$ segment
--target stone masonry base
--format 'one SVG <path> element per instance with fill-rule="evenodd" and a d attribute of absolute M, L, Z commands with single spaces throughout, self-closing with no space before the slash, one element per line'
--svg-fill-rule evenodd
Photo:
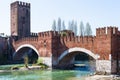
<path fill-rule="evenodd" d="M 109 74 L 114 73 L 118 72 L 116 70 L 117 67 L 116 64 L 116 60 L 111 60 L 113 61 L 109 60 L 97 60 L 96 63 L 96 72 L 100 72 L 111 73 Z"/>

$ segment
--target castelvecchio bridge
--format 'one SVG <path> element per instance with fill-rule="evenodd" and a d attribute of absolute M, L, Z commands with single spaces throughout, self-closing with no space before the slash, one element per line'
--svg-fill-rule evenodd
<path fill-rule="evenodd" d="M 13 39 L 13 41 L 12 43 L 15 50 L 14 54 L 13 55 L 14 60 L 19 60 L 22 58 L 23 54 L 25 51 L 29 51 L 29 49 L 32 49 L 38 56 L 39 57 L 45 61 L 43 62 L 53 68 L 68 68 L 72 67 L 76 60 L 87 60 L 92 61 L 91 68 L 93 68 L 97 71 L 104 71 L 110 73 L 115 73 L 120 72 L 120 32 L 117 27 L 115 27 L 109 26 L 111 27 L 97 28 L 96 31 L 96 36 L 85 36 L 83 37 L 79 36 L 75 36 L 73 32 L 65 30 L 60 33 L 65 32 L 66 34 L 67 35 L 62 35 L 60 34 L 56 31 L 48 31 L 44 32 L 34 33 L 31 34 L 30 29 L 30 3 L 28 3 L 16 1 L 16 2 L 11 3 L 11 35 Z M 81 58 L 83 57 L 84 59 Z"/>

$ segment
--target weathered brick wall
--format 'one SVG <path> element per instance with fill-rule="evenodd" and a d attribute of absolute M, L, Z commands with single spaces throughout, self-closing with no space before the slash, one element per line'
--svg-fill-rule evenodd
<path fill-rule="evenodd" d="M 120 31 L 119 33 L 118 28 L 114 28 L 113 30 L 113 34 L 111 38 L 112 39 L 111 42 L 112 43 L 111 46 L 112 47 L 111 50 L 111 54 L 112 58 L 111 56 L 112 63 L 111 61 L 112 69 L 112 73 L 116 73 L 116 72 L 120 73 L 120 68 L 119 64 L 120 56 L 119 57 L 120 51 Z"/>
<path fill-rule="evenodd" d="M 20 45 L 25 44 L 30 44 L 36 47 L 39 52 L 41 56 L 51 56 L 52 54 L 57 57 L 59 57 L 61 54 L 62 53 L 66 50 L 70 48 L 78 47 L 83 48 L 84 48 L 91 51 L 96 54 L 99 54 L 100 56 L 99 60 L 100 59 L 105 60 L 109 60 L 109 57 L 111 53 L 113 58 L 114 55 L 114 58 L 119 49 L 117 48 L 120 46 L 115 46 L 120 42 L 118 38 L 118 36 L 114 34 L 113 33 L 114 28 L 112 27 L 108 27 L 107 29 L 105 28 L 97 28 L 96 31 L 96 36 L 83 36 L 85 37 L 74 36 L 74 34 L 72 33 L 69 35 L 64 36 L 60 36 L 57 32 L 50 31 L 44 32 L 39 33 L 38 39 L 37 36 L 35 39 L 34 37 L 26 38 L 16 41 L 15 44 L 14 43 L 16 50 Z M 117 28 L 115 28 L 116 30 L 116 34 L 117 34 Z"/>
<path fill-rule="evenodd" d="M 25 38 L 20 39 L 17 41 L 13 41 L 13 45 L 15 49 L 15 50 L 22 45 L 27 44 L 33 45 L 34 47 L 38 49 L 38 37 L 27 37 Z"/>
<path fill-rule="evenodd" d="M 48 57 L 52 56 L 52 38 L 53 32 L 49 31 L 47 32 L 43 32 L 39 33 L 38 39 L 39 41 L 38 42 L 39 46 L 39 50 L 38 50 L 40 54 L 40 56 L 44 57 Z"/>
<path fill-rule="evenodd" d="M 55 52 L 52 53 L 56 53 L 58 57 L 66 50 L 70 48 L 78 47 L 87 49 L 91 51 L 96 54 L 99 54 L 100 56 L 99 60 L 100 59 L 108 60 L 109 58 L 109 54 L 111 54 L 111 36 L 110 32 L 112 28 L 109 27 L 109 29 L 108 27 L 106 31 L 106 28 L 100 28 L 96 29 L 96 36 L 83 36 L 85 37 L 73 36 L 75 35 L 71 33 L 71 35 L 67 35 L 63 37 L 64 36 L 59 36 L 57 39 L 57 41 L 56 40 L 56 36 L 54 36 L 53 41 L 54 42 L 57 42 L 55 43 L 53 45 L 53 46 L 55 45 L 57 47 Z M 54 52 L 54 49 L 53 50 Z"/>

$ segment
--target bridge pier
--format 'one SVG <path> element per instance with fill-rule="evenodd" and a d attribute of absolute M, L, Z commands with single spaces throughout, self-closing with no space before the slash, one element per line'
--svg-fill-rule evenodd
<path fill-rule="evenodd" d="M 103 72 L 101 73 L 105 72 L 103 73 L 110 73 L 108 74 L 114 73 L 112 74 L 117 73 L 117 63 L 116 65 L 117 61 L 115 60 L 97 60 L 96 63 L 96 72 Z"/>
<path fill-rule="evenodd" d="M 96 72 L 100 72 L 111 73 L 111 65 L 110 67 L 111 63 L 111 60 L 96 60 Z"/>
<path fill-rule="evenodd" d="M 41 62 L 47 65 L 51 68 L 52 68 L 52 58 L 50 57 L 38 57 L 43 61 Z"/>

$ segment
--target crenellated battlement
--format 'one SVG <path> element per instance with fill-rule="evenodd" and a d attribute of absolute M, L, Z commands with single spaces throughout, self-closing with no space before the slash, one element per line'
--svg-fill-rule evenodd
<path fill-rule="evenodd" d="M 105 35 L 106 33 L 106 27 L 102 28 L 97 28 L 96 31 L 96 35 Z"/>
<path fill-rule="evenodd" d="M 32 32 L 30 36 L 33 37 L 38 37 L 38 33 L 34 33 Z"/>
<path fill-rule="evenodd" d="M 17 1 L 13 3 L 12 2 L 11 6 L 19 5 L 20 6 L 30 7 L 30 3 L 20 2 L 22 1 Z"/>
<path fill-rule="evenodd" d="M 109 26 L 111 27 L 107 27 L 107 33 L 113 35 L 113 34 L 117 34 L 118 32 L 118 27 L 113 27 Z"/>
<path fill-rule="evenodd" d="M 97 28 L 96 31 L 96 36 L 101 36 L 105 35 L 109 36 L 110 35 L 117 34 L 118 32 L 118 28 L 117 27 L 109 26 L 107 27 L 101 28 Z"/>
<path fill-rule="evenodd" d="M 57 31 L 45 31 L 47 32 L 42 32 L 38 33 L 38 36 L 41 37 L 45 37 L 58 36 L 59 35 Z"/>
<path fill-rule="evenodd" d="M 19 6 L 23 6 L 30 7 L 30 3 L 27 3 L 19 1 Z"/>

